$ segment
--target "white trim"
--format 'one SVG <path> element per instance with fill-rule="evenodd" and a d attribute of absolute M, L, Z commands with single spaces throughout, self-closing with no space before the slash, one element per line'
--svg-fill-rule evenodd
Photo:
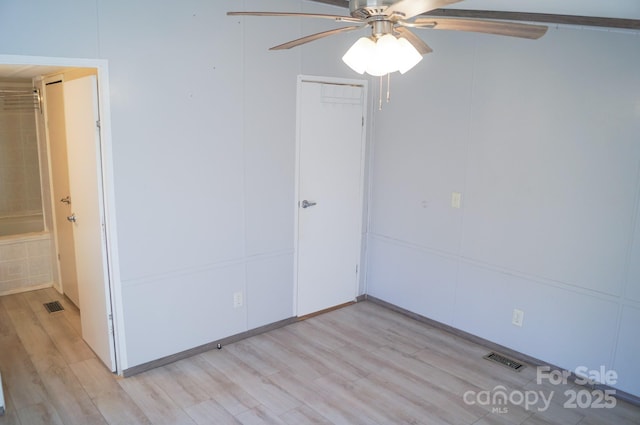
<path fill-rule="evenodd" d="M 12 295 L 15 294 L 27 292 L 54 287 L 54 282 L 49 282 L 47 283 L 41 284 L 24 288 L 18 288 L 10 290 L 2 291 L 0 292 L 0 296 Z"/>

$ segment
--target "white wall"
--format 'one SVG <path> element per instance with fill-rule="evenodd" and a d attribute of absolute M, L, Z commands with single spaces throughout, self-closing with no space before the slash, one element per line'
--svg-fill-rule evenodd
<path fill-rule="evenodd" d="M 638 368 L 632 362 L 640 348 L 635 334 L 640 316 L 640 227 L 638 199 L 639 74 L 638 35 L 560 28 L 536 42 L 441 32 L 423 33 L 435 52 L 410 73 L 392 80 L 392 103 L 374 116 L 375 133 L 368 282 L 370 294 L 564 367 L 607 365 L 621 372 L 620 388 L 640 395 Z M 222 0 L 168 2 L 99 0 L 86 3 L 8 0 L 0 3 L 0 54 L 103 59 L 108 60 L 120 276 L 114 276 L 125 326 L 121 365 L 124 369 L 292 315 L 293 185 L 295 130 L 295 80 L 297 73 L 353 77 L 336 56 L 361 34 L 351 33 L 292 51 L 268 52 L 267 47 L 333 26 L 331 22 L 225 17 L 230 3 Z M 232 3 L 234 9 L 338 12 L 343 10 L 292 0 L 246 0 Z M 525 310 L 525 326 L 519 330 L 509 323 L 513 306 Z M 463 209 L 449 209 L 451 191 L 463 192 Z M 232 309 L 234 291 L 246 291 L 246 308 Z"/>
<path fill-rule="evenodd" d="M 125 369 L 237 333 L 293 316 L 293 229 L 296 78 L 299 73 L 354 77 L 337 59 L 331 42 L 285 52 L 269 52 L 268 47 L 335 25 L 330 21 L 303 25 L 299 19 L 226 17 L 227 10 L 274 10 L 336 13 L 336 8 L 295 0 L 279 1 L 250 0 L 233 2 L 192 0 L 168 2 L 134 1 L 57 2 L 54 8 L 43 0 L 27 3 L 15 0 L 0 2 L 0 54 L 104 59 L 108 61 L 116 218 L 120 275 L 113 278 L 118 286 L 122 345 L 121 368 Z M 244 291 L 245 308 L 233 309 L 233 293 Z"/>
<path fill-rule="evenodd" d="M 635 333 L 640 325 L 640 145 L 640 37 L 637 33 L 563 28 L 552 28 L 543 39 L 532 41 L 478 35 L 426 32 L 420 33 L 435 51 L 412 71 L 392 81 L 392 102 L 375 116 L 367 293 L 428 317 L 571 370 L 578 366 L 615 368 L 621 376 L 617 388 L 640 396 L 640 370 L 635 363 L 640 346 Z M 525 311 L 523 328 L 512 326 L 511 317 L 514 307 Z M 462 192 L 462 209 L 451 209 L 451 192 Z"/>

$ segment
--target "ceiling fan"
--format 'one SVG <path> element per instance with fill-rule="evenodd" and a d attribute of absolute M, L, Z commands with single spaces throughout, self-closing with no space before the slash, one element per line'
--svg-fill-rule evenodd
<path fill-rule="evenodd" d="M 414 34 L 410 29 L 454 30 L 492 34 L 530 39 L 538 39 L 547 32 L 546 26 L 510 22 L 459 18 L 417 17 L 422 14 L 464 0 L 349 0 L 350 16 L 304 13 L 270 12 L 228 12 L 227 15 L 295 17 L 330 19 L 337 22 L 355 24 L 310 35 L 272 47 L 270 51 L 288 49 L 326 37 L 367 27 L 371 27 L 371 37 L 361 37 L 347 52 L 343 57 L 343 61 L 359 74 L 366 72 L 371 75 L 382 76 L 397 71 L 404 73 L 417 64 L 425 54 L 432 52 L 431 48 L 419 37 Z"/>

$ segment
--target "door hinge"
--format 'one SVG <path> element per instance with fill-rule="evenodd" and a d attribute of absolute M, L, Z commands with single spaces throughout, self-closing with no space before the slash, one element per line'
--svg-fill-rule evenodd
<path fill-rule="evenodd" d="M 356 274 L 358 274 L 358 265 L 356 265 L 355 270 Z"/>
<path fill-rule="evenodd" d="M 365 121 L 364 115 L 363 117 L 362 115 L 361 126 L 364 127 Z"/>
<path fill-rule="evenodd" d="M 101 122 L 100 120 L 96 120 L 96 126 L 99 130 L 101 127 Z"/>
<path fill-rule="evenodd" d="M 113 335 L 114 334 L 113 323 L 113 318 L 112 313 L 109 313 L 108 316 L 108 332 Z"/>

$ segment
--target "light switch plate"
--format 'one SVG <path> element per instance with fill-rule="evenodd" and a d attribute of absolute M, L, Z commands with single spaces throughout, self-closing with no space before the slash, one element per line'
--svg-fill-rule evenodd
<path fill-rule="evenodd" d="M 452 192 L 451 200 L 451 204 L 452 208 L 456 208 L 457 209 L 461 208 L 461 193 L 457 192 Z"/>

